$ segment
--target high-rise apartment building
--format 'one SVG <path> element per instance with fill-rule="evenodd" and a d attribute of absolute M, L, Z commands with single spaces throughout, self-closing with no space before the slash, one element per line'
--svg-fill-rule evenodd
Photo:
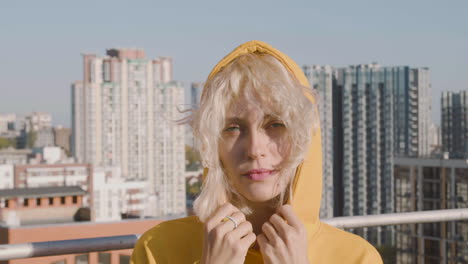
<path fill-rule="evenodd" d="M 341 98 L 336 98 L 336 103 L 341 105 L 341 117 L 338 117 L 342 124 L 342 149 L 337 152 L 342 154 L 342 167 L 343 205 L 343 215 L 347 216 L 389 213 L 393 211 L 393 197 L 392 182 L 394 139 L 394 86 L 393 69 L 382 69 L 379 65 L 371 64 L 369 65 L 359 65 L 338 69 L 337 76 L 337 89 L 341 91 Z M 365 228 L 361 234 L 373 243 L 378 244 L 391 243 L 391 233 L 377 232 L 368 232 Z"/>
<path fill-rule="evenodd" d="M 155 205 L 156 215 L 180 214 L 185 212 L 185 201 L 186 197 L 185 188 L 185 131 L 183 126 L 175 124 L 175 120 L 180 119 L 180 113 L 177 107 L 182 105 L 184 101 L 184 88 L 181 82 L 172 81 L 164 83 L 158 85 L 159 93 L 159 101 L 161 104 L 162 111 L 157 117 L 155 124 L 155 128 L 157 132 L 154 141 L 155 150 L 154 159 L 155 177 L 150 178 L 155 189 L 156 198 Z"/>
<path fill-rule="evenodd" d="M 394 125 L 395 147 L 394 152 L 396 156 L 426 157 L 430 155 L 429 136 L 429 130 L 431 122 L 431 89 L 429 68 L 410 68 L 405 66 L 403 67 L 391 67 L 392 71 L 392 76 L 394 83 L 394 108 L 395 112 Z M 386 67 L 387 70 L 391 69 Z"/>
<path fill-rule="evenodd" d="M 321 118 L 324 164 L 323 174 L 324 176 L 322 210 L 323 217 L 330 217 L 330 211 L 335 216 L 345 216 L 389 213 L 393 212 L 393 156 L 429 156 L 428 133 L 430 121 L 430 89 L 429 72 L 427 68 L 414 69 L 406 66 L 400 67 L 383 67 L 377 64 L 366 64 L 334 69 L 328 66 L 303 66 L 304 71 L 312 86 L 319 94 L 319 107 Z M 392 243 L 392 228 L 378 228 L 379 232 L 364 231 L 361 235 L 376 244 Z"/>
<path fill-rule="evenodd" d="M 442 151 L 441 144 L 441 128 L 438 124 L 432 123 L 429 127 L 429 133 L 428 131 L 429 137 L 429 148 L 431 155 L 429 156 L 439 155 L 440 157 Z"/>
<path fill-rule="evenodd" d="M 184 157 L 184 136 L 183 127 L 176 125 L 175 121 L 179 118 L 177 107 L 183 104 L 184 100 L 182 84 L 172 81 L 172 58 L 162 57 L 152 60 L 146 59 L 143 51 L 138 49 L 109 49 L 104 57 L 88 54 L 83 55 L 84 76 L 82 81 L 75 82 L 72 86 L 72 116 L 73 130 L 72 152 L 79 162 L 91 163 L 96 166 L 119 166 L 125 180 L 149 181 L 148 193 L 154 196 L 152 200 L 163 201 L 167 207 L 155 206 L 155 211 L 150 215 L 171 214 L 179 214 L 185 212 Z"/>
<path fill-rule="evenodd" d="M 447 91 L 442 93 L 441 104 L 442 140 L 442 147 L 444 152 L 449 152 L 450 158 L 468 158 L 468 90 L 467 90 L 456 93 Z"/>
<path fill-rule="evenodd" d="M 196 82 L 195 82 L 191 84 L 191 98 L 190 100 L 191 108 L 198 107 L 199 103 L 200 103 L 201 95 L 203 89 L 204 83 Z"/>
<path fill-rule="evenodd" d="M 336 127 L 333 123 L 333 81 L 334 77 L 333 72 L 333 68 L 330 66 L 304 65 L 303 70 L 309 81 L 313 89 L 318 96 L 318 102 L 320 118 L 322 141 L 322 151 L 323 155 L 322 164 L 323 171 L 322 188 L 322 197 L 320 211 L 320 218 L 330 218 L 334 216 L 334 195 L 339 194 L 333 190 L 340 188 L 339 186 L 334 184 L 333 158 L 335 153 L 333 149 L 334 145 L 334 133 L 338 132 Z"/>
<path fill-rule="evenodd" d="M 465 160 L 424 158 L 395 158 L 394 176 L 395 180 L 395 212 L 408 212 L 432 210 L 464 208 L 468 208 L 468 164 Z M 468 221 L 452 221 L 446 222 L 396 225 L 396 263 L 468 263 Z"/>
<path fill-rule="evenodd" d="M 197 109 L 200 103 L 201 95 L 204 85 L 204 83 L 198 82 L 194 82 L 191 84 L 190 91 L 190 96 L 189 100 L 188 105 L 185 109 Z M 186 125 L 186 145 L 192 148 L 195 146 L 195 139 L 194 141 L 193 131 L 190 125 Z"/>

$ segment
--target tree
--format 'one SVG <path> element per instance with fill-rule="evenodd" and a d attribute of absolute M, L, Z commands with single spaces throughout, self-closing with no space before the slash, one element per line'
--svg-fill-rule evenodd
<path fill-rule="evenodd" d="M 0 137 L 0 149 L 4 148 L 13 147 L 15 148 L 16 146 L 16 139 L 7 138 L 3 137 Z"/>
<path fill-rule="evenodd" d="M 37 133 L 34 131 L 30 131 L 29 133 L 28 131 L 27 138 L 27 148 L 31 148 L 30 149 L 34 147 L 34 143 L 36 142 L 37 137 Z"/>
<path fill-rule="evenodd" d="M 186 190 L 187 196 L 193 199 L 200 193 L 202 182 L 201 180 L 197 181 L 191 185 L 190 184 L 188 180 L 186 182 Z"/>
<path fill-rule="evenodd" d="M 199 169 L 201 163 L 201 159 L 199 153 L 193 148 L 187 145 L 185 147 L 186 170 L 189 171 L 195 171 Z"/>

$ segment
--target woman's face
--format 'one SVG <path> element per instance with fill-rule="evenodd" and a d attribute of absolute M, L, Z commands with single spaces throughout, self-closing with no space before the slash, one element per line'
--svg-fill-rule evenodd
<path fill-rule="evenodd" d="M 227 112 L 225 125 L 222 132 L 222 139 L 220 140 L 219 147 L 220 158 L 225 171 L 231 183 L 238 192 L 251 202 L 262 202 L 270 200 L 280 194 L 285 185 L 285 178 L 280 168 L 289 147 L 284 138 L 287 129 L 282 121 L 269 115 L 265 115 L 257 106 L 250 104 L 244 99 L 238 99 Z"/>

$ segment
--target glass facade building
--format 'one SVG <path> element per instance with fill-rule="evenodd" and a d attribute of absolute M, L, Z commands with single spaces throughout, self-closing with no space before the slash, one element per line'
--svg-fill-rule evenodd
<path fill-rule="evenodd" d="M 443 92 L 441 100 L 441 110 L 442 132 L 442 146 L 444 152 L 449 152 L 450 158 L 468 158 L 468 91 L 461 91 L 457 93 L 453 92 Z"/>
<path fill-rule="evenodd" d="M 429 155 L 428 133 L 430 122 L 430 89 L 429 70 L 425 68 L 411 68 L 407 66 L 383 67 L 377 64 L 367 64 L 363 65 L 354 65 L 342 68 L 333 68 L 326 66 L 305 65 L 303 69 L 312 86 L 319 93 L 324 163 L 323 173 L 324 177 L 321 217 L 364 215 L 390 213 L 394 211 L 393 160 L 395 156 L 409 156 L 416 157 Z M 393 228 L 389 227 L 380 227 L 373 229 L 364 229 L 355 231 L 375 244 L 394 244 Z"/>

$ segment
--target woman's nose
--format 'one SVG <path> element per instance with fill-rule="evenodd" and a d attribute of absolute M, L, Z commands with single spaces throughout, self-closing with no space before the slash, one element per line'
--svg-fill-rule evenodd
<path fill-rule="evenodd" d="M 260 131 L 256 130 L 249 132 L 249 140 L 247 140 L 247 153 L 249 158 L 253 160 L 255 160 L 265 156 L 266 154 L 266 135 Z"/>

